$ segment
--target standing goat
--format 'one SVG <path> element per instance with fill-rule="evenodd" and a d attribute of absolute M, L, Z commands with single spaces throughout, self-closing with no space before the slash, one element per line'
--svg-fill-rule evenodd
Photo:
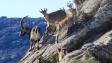
<path fill-rule="evenodd" d="M 32 28 L 31 33 L 30 39 L 31 45 L 31 49 L 33 49 L 33 45 L 34 47 L 37 42 L 37 47 L 39 51 L 39 42 L 42 36 L 41 30 L 40 27 L 36 26 Z"/>
<path fill-rule="evenodd" d="M 47 34 L 49 30 L 51 30 L 52 32 L 52 29 L 50 29 L 48 28 L 53 28 L 54 31 L 55 27 L 56 28 L 57 34 L 56 39 L 58 44 L 58 39 L 60 28 L 61 30 L 62 24 L 63 24 L 69 19 L 67 18 L 72 18 L 73 17 L 73 13 L 69 10 L 70 11 L 66 11 L 63 9 L 59 10 L 48 14 L 47 11 L 47 9 L 42 10 L 41 8 L 40 14 L 41 12 L 43 14 L 45 19 L 47 22 L 47 29 L 45 34 Z"/>
<path fill-rule="evenodd" d="M 56 24 L 56 32 L 57 30 L 56 37 L 57 43 L 59 42 L 58 38 L 59 40 L 59 35 L 60 35 L 64 32 L 61 30 L 65 28 L 62 26 L 65 26 L 65 23 L 70 19 L 67 17 L 65 18 L 59 22 L 57 23 Z"/>
<path fill-rule="evenodd" d="M 47 34 L 49 30 L 54 31 L 56 27 L 55 28 L 55 23 L 59 22 L 60 21 L 66 17 L 66 12 L 63 10 L 62 9 L 48 14 L 47 11 L 47 9 L 42 10 L 41 8 L 40 14 L 41 12 L 43 14 L 45 19 L 47 22 L 47 29 L 45 33 L 47 35 L 49 34 Z M 52 29 L 51 30 L 51 28 L 52 28 Z"/>
<path fill-rule="evenodd" d="M 34 45 L 35 45 L 36 42 L 40 42 L 39 41 L 42 35 L 41 33 L 41 29 L 40 28 L 36 26 L 32 28 L 30 28 L 23 26 L 24 22 L 25 24 L 24 19 L 28 17 L 29 16 L 26 16 L 22 18 L 20 22 L 21 29 L 20 34 L 20 36 L 25 36 L 23 35 L 28 34 L 30 38 L 30 50 L 28 51 L 31 51 L 32 50 Z M 39 50 L 39 45 L 38 48 Z"/>

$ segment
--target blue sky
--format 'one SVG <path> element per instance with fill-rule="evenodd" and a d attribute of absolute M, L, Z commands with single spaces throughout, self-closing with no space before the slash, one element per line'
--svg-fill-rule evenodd
<path fill-rule="evenodd" d="M 0 0 L 0 16 L 15 17 L 23 17 L 27 15 L 29 15 L 29 17 L 42 17 L 42 14 L 38 11 L 42 8 L 43 9 L 44 8 L 48 8 L 48 13 L 51 12 L 58 10 L 60 8 L 65 7 L 63 8 L 68 9 L 67 6 L 67 2 L 71 1 L 69 0 Z"/>

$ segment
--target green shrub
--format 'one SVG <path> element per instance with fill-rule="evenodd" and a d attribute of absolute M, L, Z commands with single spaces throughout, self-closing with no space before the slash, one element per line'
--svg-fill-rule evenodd
<path fill-rule="evenodd" d="M 58 56 L 57 55 L 55 56 L 51 56 L 50 59 L 49 63 L 58 63 Z"/>
<path fill-rule="evenodd" d="M 80 60 L 75 60 L 72 62 L 70 63 L 100 63 L 100 62 L 94 59 L 89 59 L 87 60 L 82 61 Z"/>
<path fill-rule="evenodd" d="M 87 60 L 81 61 L 83 60 L 75 60 L 72 62 L 70 63 L 101 63 L 97 60 L 86 50 L 87 51 L 82 52 L 88 57 Z"/>

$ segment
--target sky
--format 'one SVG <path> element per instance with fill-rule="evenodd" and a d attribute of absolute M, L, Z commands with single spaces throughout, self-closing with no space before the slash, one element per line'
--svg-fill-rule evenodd
<path fill-rule="evenodd" d="M 72 0 L 0 0 L 0 16 L 15 17 L 23 17 L 27 15 L 29 15 L 29 17 L 42 17 L 43 15 L 38 11 L 41 9 L 47 8 L 49 10 L 47 12 L 49 13 L 54 11 L 59 10 L 59 9 L 65 7 L 63 8 L 68 9 L 67 5 L 67 1 L 68 2 Z"/>

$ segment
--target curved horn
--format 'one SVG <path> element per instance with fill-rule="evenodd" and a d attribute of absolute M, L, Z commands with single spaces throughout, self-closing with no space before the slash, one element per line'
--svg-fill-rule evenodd
<path fill-rule="evenodd" d="M 45 10 L 47 13 L 47 8 Z"/>
<path fill-rule="evenodd" d="M 23 24 L 26 22 L 23 22 L 24 19 L 28 17 L 29 16 L 26 16 L 24 17 L 20 20 L 20 24 L 21 28 L 24 28 Z"/>
<path fill-rule="evenodd" d="M 42 8 L 41 11 L 43 11 Z"/>

